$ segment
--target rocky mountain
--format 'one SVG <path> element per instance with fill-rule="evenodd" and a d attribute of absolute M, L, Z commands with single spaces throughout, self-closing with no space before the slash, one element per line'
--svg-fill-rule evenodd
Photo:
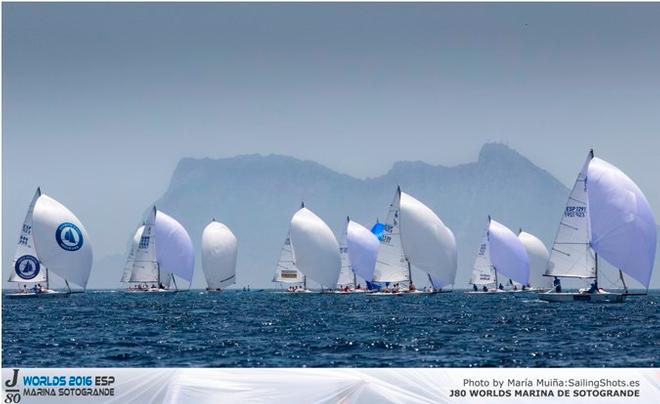
<path fill-rule="evenodd" d="M 515 231 L 520 227 L 536 235 L 549 245 L 555 235 L 557 223 L 568 194 L 568 189 L 548 173 L 512 149 L 502 144 L 492 143 L 483 146 L 477 161 L 453 167 L 435 166 L 420 162 L 399 162 L 386 174 L 377 178 L 359 179 L 338 173 L 316 163 L 278 155 L 247 155 L 221 159 L 182 159 L 175 170 L 168 189 L 156 203 L 158 208 L 179 220 L 189 231 L 198 251 L 203 229 L 213 217 L 227 224 L 239 239 L 238 284 L 256 287 L 274 287 L 271 278 L 291 216 L 299 207 L 301 201 L 326 221 L 339 236 L 347 215 L 366 226 L 371 226 L 377 218 L 385 216 L 397 185 L 432 208 L 455 233 L 459 250 L 459 269 L 455 287 L 464 287 L 467 283 L 482 230 L 489 214 Z M 201 262 L 198 252 L 193 288 L 205 286 L 201 270 Z"/>

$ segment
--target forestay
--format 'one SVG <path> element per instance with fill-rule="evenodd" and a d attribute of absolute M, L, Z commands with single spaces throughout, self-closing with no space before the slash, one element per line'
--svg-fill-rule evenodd
<path fill-rule="evenodd" d="M 86 288 L 92 266 L 93 256 L 92 248 L 87 231 L 78 218 L 68 209 L 64 205 L 43 193 L 37 200 L 34 207 L 32 218 L 32 229 L 35 247 L 41 262 L 52 271 L 66 280 Z"/>
<path fill-rule="evenodd" d="M 291 241 L 296 258 L 296 265 L 303 274 L 327 288 L 334 288 L 337 283 L 341 266 L 341 260 L 339 252 L 339 245 L 331 230 L 323 220 L 307 208 L 301 208 L 292 218 L 290 227 Z"/>
<path fill-rule="evenodd" d="M 214 220 L 204 229 L 202 236 L 202 265 L 209 289 L 218 289 L 226 287 L 236 283 L 237 240 L 232 231 L 225 225 Z"/>
<path fill-rule="evenodd" d="M 588 166 L 587 185 L 591 224 L 591 246 L 603 258 L 648 288 L 655 258 L 657 229 L 651 208 L 645 196 L 636 184 L 618 168 L 599 158 L 593 158 Z"/>

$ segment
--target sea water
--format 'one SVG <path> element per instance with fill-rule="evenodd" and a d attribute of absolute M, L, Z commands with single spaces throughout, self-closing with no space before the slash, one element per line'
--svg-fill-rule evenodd
<path fill-rule="evenodd" d="M 385 296 L 318 294 L 293 294 L 271 291 L 227 291 L 219 293 L 192 290 L 173 294 L 141 294 L 118 291 L 90 291 L 65 298 L 3 299 L 2 367 L 320 367 L 484 367 L 535 367 L 540 366 L 603 367 L 654 367 L 660 365 L 660 292 L 654 290 L 647 296 L 629 298 L 625 304 L 549 303 L 539 301 L 532 293 L 476 295 L 464 294 L 461 290 L 446 294 Z"/>

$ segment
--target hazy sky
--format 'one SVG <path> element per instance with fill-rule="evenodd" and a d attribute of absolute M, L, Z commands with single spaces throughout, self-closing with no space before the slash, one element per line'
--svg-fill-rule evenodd
<path fill-rule="evenodd" d="M 660 158 L 660 4 L 53 4 L 3 4 L 3 265 L 11 258 L 21 222 L 36 185 L 78 213 L 92 235 L 97 256 L 124 252 L 126 241 L 147 206 L 162 194 L 180 157 L 225 157 L 247 153 L 276 153 L 314 160 L 339 171 L 361 177 L 383 174 L 395 160 L 418 160 L 449 165 L 474 160 L 482 143 L 491 140 L 504 141 L 567 184 L 572 183 L 589 147 L 628 173 L 643 189 L 660 218 Z"/>

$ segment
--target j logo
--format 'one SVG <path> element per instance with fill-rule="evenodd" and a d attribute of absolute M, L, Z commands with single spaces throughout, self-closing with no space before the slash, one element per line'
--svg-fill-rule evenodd
<path fill-rule="evenodd" d="M 19 369 L 13 369 L 13 376 L 12 378 L 5 381 L 5 387 L 7 388 L 11 388 L 17 385 L 18 375 Z"/>

